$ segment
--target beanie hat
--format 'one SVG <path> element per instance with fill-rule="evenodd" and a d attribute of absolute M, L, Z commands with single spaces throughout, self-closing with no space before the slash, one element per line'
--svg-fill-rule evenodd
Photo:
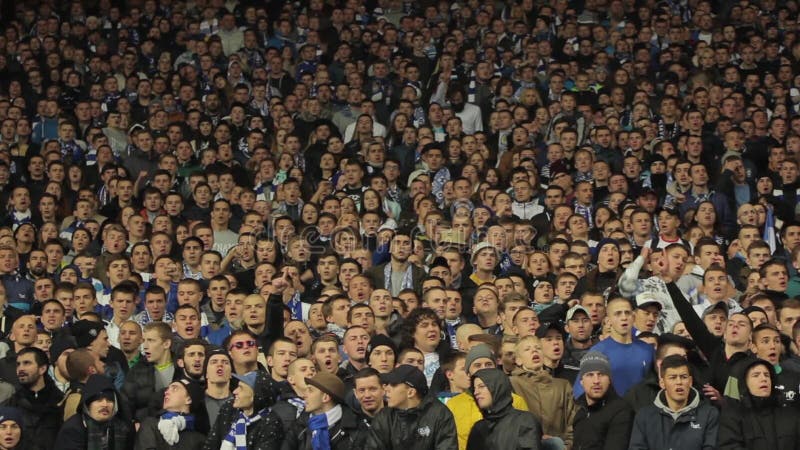
<path fill-rule="evenodd" d="M 471 348 L 467 354 L 465 361 L 465 369 L 468 371 L 472 363 L 477 360 L 483 358 L 487 358 L 493 361 L 495 360 L 495 356 L 489 346 L 485 344 L 480 344 Z"/>
<path fill-rule="evenodd" d="M 23 417 L 21 411 L 14 407 L 0 407 L 0 424 L 7 421 L 11 421 L 15 422 L 19 425 L 22 426 Z"/>
<path fill-rule="evenodd" d="M 584 375 L 591 372 L 599 372 L 606 375 L 611 375 L 611 368 L 609 360 L 607 356 L 597 351 L 590 351 L 584 355 L 580 362 L 580 370 L 578 378 L 579 379 Z"/>
<path fill-rule="evenodd" d="M 397 347 L 392 339 L 385 335 L 381 334 L 377 334 L 371 338 L 367 347 L 366 353 L 365 357 L 367 362 L 369 362 L 370 356 L 374 349 L 380 346 L 384 346 L 389 347 L 397 356 L 398 352 Z"/>
<path fill-rule="evenodd" d="M 84 348 L 89 346 L 98 336 L 104 328 L 102 323 L 83 319 L 74 323 L 70 328 L 75 339 L 78 348 Z"/>

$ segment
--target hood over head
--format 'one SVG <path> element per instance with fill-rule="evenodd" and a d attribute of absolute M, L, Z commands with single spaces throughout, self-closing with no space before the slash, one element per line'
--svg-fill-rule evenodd
<path fill-rule="evenodd" d="M 475 379 L 480 379 L 486 385 L 492 396 L 492 405 L 490 409 L 484 411 L 485 418 L 498 417 L 504 415 L 512 406 L 512 387 L 508 376 L 499 369 L 494 368 L 480 369 L 473 377 L 473 387 Z"/>

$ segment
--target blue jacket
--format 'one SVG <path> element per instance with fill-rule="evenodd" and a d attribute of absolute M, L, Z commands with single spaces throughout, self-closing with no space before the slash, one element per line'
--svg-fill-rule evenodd
<path fill-rule="evenodd" d="M 25 277 L 18 274 L 5 274 L 0 278 L 5 288 L 8 305 L 12 306 L 25 312 L 29 312 L 32 304 L 34 303 L 34 283 Z"/>

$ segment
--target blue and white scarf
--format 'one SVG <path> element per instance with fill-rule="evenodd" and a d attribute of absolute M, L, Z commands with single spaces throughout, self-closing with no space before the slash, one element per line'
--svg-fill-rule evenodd
<path fill-rule="evenodd" d="M 334 408 L 322 414 L 313 415 L 309 417 L 308 425 L 312 438 L 311 442 L 313 450 L 331 450 L 331 445 L 329 428 L 339 421 L 342 416 L 342 410 L 340 405 L 336 405 Z"/>
<path fill-rule="evenodd" d="M 286 399 L 287 402 L 296 408 L 296 418 L 300 418 L 298 417 L 304 412 L 305 408 L 305 402 L 302 398 L 296 397 L 292 397 Z"/>
<path fill-rule="evenodd" d="M 413 289 L 412 265 L 408 263 L 408 265 L 402 279 L 401 289 Z M 391 284 L 392 282 L 392 274 L 391 263 L 387 263 L 384 268 L 384 283 L 385 289 L 392 293 L 392 288 Z"/>
<path fill-rule="evenodd" d="M 291 309 L 291 315 L 293 320 L 298 320 L 303 321 L 302 303 L 300 299 L 300 295 L 299 292 L 296 292 L 289 301 L 287 306 Z"/>
<path fill-rule="evenodd" d="M 228 433 L 221 443 L 220 450 L 247 450 L 247 427 L 259 420 L 266 419 L 271 410 L 270 408 L 264 408 L 256 414 L 248 418 L 244 413 L 240 411 L 238 419 L 232 424 Z"/>
<path fill-rule="evenodd" d="M 21 212 L 14 210 L 10 213 L 13 221 L 12 229 L 15 231 L 20 225 L 25 224 L 32 223 L 32 213 L 30 209 L 28 209 L 27 212 Z"/>

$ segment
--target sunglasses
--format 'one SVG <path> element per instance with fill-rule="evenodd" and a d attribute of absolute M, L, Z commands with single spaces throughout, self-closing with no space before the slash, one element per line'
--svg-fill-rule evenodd
<path fill-rule="evenodd" d="M 236 349 L 251 348 L 255 347 L 257 343 L 256 342 L 255 340 L 249 340 L 247 341 L 243 341 L 232 343 L 229 348 L 229 350 Z"/>

